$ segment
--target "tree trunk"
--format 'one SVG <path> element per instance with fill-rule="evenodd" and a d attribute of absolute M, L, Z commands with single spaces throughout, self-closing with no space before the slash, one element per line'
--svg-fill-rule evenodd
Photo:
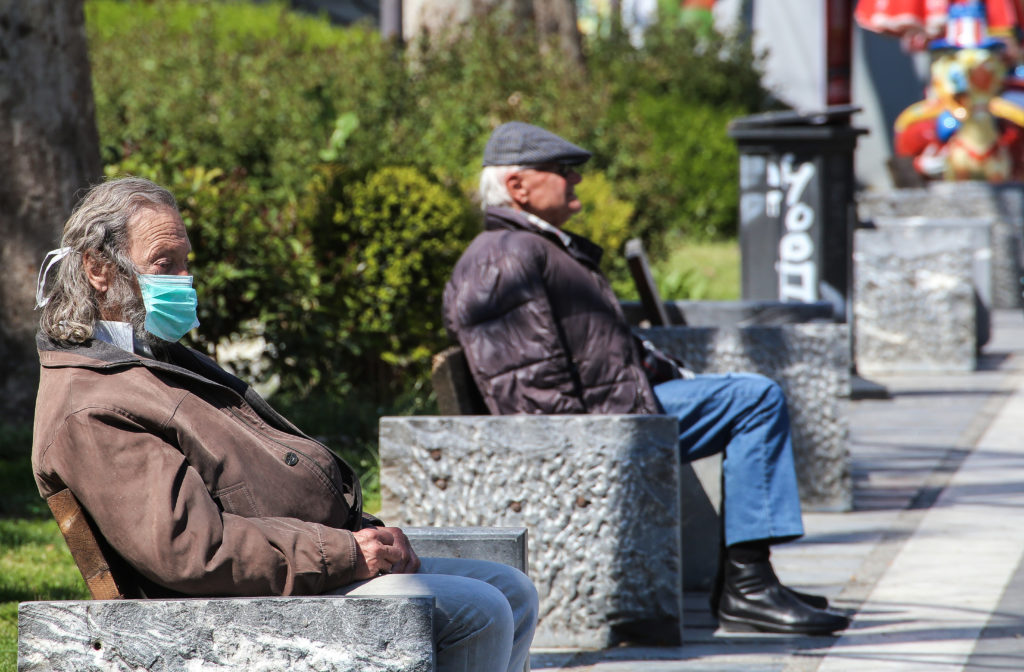
<path fill-rule="evenodd" d="M 4 271 L 0 289 L 0 425 L 31 419 L 38 377 L 38 363 L 33 342 L 39 314 L 33 310 L 37 270 L 44 254 L 57 245 L 62 227 L 80 190 L 102 177 L 86 40 L 82 0 L 51 0 L 47 2 L 0 0 L 0 199 L 0 267 Z"/>
<path fill-rule="evenodd" d="M 543 40 L 542 46 L 547 45 L 549 40 L 554 39 L 558 47 L 568 59 L 582 67 L 584 63 L 580 34 L 578 28 L 575 2 L 571 0 L 533 0 L 533 7 L 534 19 L 539 37 Z"/>
<path fill-rule="evenodd" d="M 419 31 L 437 32 L 455 22 L 462 22 L 473 16 L 499 11 L 508 13 L 516 23 L 525 27 L 532 21 L 544 48 L 552 39 L 560 50 L 573 62 L 582 66 L 584 62 L 574 0 L 405 0 L 404 18 L 406 40 L 412 40 Z"/>

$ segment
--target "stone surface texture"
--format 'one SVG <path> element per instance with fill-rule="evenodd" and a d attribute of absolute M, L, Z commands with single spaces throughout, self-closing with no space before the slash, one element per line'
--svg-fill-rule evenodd
<path fill-rule="evenodd" d="M 805 303 L 759 300 L 727 301 L 681 300 L 664 302 L 671 324 L 710 327 L 745 326 L 759 326 L 813 322 L 834 322 L 834 305 L 825 301 Z M 622 308 L 630 324 L 638 325 L 646 318 L 641 302 L 621 302 Z"/>
<path fill-rule="evenodd" d="M 1016 184 L 993 185 L 982 182 L 936 182 L 923 189 L 897 189 L 886 191 L 865 191 L 858 196 L 858 215 L 861 220 L 869 221 L 878 216 L 902 217 L 915 216 L 929 218 L 974 217 L 994 217 L 992 237 L 993 308 L 1021 308 L 1022 232 L 1024 228 L 1024 185 Z"/>
<path fill-rule="evenodd" d="M 858 371 L 864 375 L 902 373 L 936 373 L 974 370 L 976 363 L 976 303 L 972 272 L 972 239 L 968 230 L 905 227 L 890 229 L 862 229 L 855 232 L 854 339 Z"/>
<path fill-rule="evenodd" d="M 995 219 L 991 217 L 956 218 L 892 217 L 875 217 L 874 222 L 877 227 L 883 229 L 906 227 L 922 228 L 926 236 L 929 229 L 955 230 L 965 230 L 970 241 L 971 257 L 971 278 L 976 295 L 975 309 L 976 323 L 976 340 L 978 349 L 987 343 L 991 335 L 991 316 L 994 301 L 992 261 L 992 233 Z"/>
<path fill-rule="evenodd" d="M 681 624 L 679 465 L 675 423 L 664 416 L 425 416 L 381 418 L 380 426 L 382 518 L 400 526 L 526 526 L 529 534 L 529 573 L 540 595 L 540 618 L 534 644 L 541 647 L 602 647 L 636 635 L 679 641 Z"/>
<path fill-rule="evenodd" d="M 496 562 L 511 566 L 525 573 L 528 571 L 528 533 L 525 527 L 404 527 L 403 530 L 417 555 L 424 557 L 466 558 Z"/>
<path fill-rule="evenodd" d="M 849 460 L 847 407 L 850 390 L 850 352 L 849 333 L 846 325 L 825 323 L 731 328 L 682 327 L 652 328 L 642 332 L 659 348 L 684 360 L 691 369 L 699 373 L 749 372 L 762 374 L 778 383 L 785 393 L 791 418 L 796 466 L 802 503 L 808 509 L 844 511 L 852 507 L 852 486 Z"/>
<path fill-rule="evenodd" d="M 434 669 L 433 634 L 433 598 L 424 597 L 402 598 L 293 597 L 267 598 L 29 602 L 19 604 L 18 672 L 42 670 L 68 672 L 147 670 L 157 672 L 191 670 L 243 671 L 426 672 Z"/>

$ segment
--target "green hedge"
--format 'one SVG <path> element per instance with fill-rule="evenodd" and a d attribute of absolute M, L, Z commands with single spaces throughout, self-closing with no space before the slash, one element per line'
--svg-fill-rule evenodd
<path fill-rule="evenodd" d="M 376 414 L 430 408 L 426 382 L 430 355 L 447 341 L 440 322 L 440 295 L 452 265 L 477 229 L 478 214 L 470 198 L 482 148 L 492 127 L 514 118 L 541 124 L 595 151 L 579 190 L 587 208 L 569 226 L 607 246 L 606 267 L 619 289 L 629 291 L 620 247 L 627 237 L 641 235 L 655 258 L 665 253 L 665 237 L 711 238 L 735 234 L 737 159 L 724 130 L 729 118 L 759 110 L 763 100 L 755 59 L 746 45 L 714 35 L 700 37 L 667 21 L 640 50 L 617 38 L 596 38 L 586 44 L 586 69 L 559 60 L 557 49 L 539 49 L 533 32 L 498 16 L 427 38 L 399 52 L 364 25 L 340 29 L 276 3 L 88 0 L 86 6 L 98 125 L 107 174 L 139 174 L 168 186 L 177 196 L 193 243 L 202 327 L 196 345 L 212 352 L 232 341 L 267 343 L 249 374 L 261 379 L 297 410 L 313 394 L 365 409 L 350 418 L 325 409 L 324 429 L 362 441 L 374 435 Z"/>

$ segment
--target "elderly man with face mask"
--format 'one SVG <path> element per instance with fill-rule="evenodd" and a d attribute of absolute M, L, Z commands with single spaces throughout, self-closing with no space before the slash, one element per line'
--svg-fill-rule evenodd
<path fill-rule="evenodd" d="M 523 670 L 536 623 L 538 595 L 527 577 L 513 568 L 489 562 L 416 557 L 403 533 L 364 513 L 359 480 L 349 465 L 280 415 L 250 387 L 201 354 L 176 342 L 199 322 L 188 262 L 191 246 L 172 194 L 147 180 L 126 177 L 93 187 L 67 222 L 61 244 L 41 270 L 36 299 L 42 306 L 38 343 L 41 371 L 35 418 L 32 461 L 37 486 L 44 498 L 67 487 L 76 496 L 115 551 L 133 568 L 149 597 L 342 594 L 363 595 L 434 595 L 438 670 Z M 52 291 L 44 292 L 48 272 L 56 270 Z"/>
<path fill-rule="evenodd" d="M 637 342 L 608 283 L 599 270 L 602 248 L 562 228 L 582 207 L 573 188 L 583 180 L 578 168 L 591 157 L 589 152 L 541 128 L 519 121 L 498 126 L 485 146 L 479 194 L 485 210 L 484 231 L 475 238 L 456 265 L 444 294 L 444 324 L 461 344 L 475 380 L 490 411 L 496 414 L 535 413 L 668 414 L 678 419 L 680 455 L 684 462 L 723 451 L 723 527 L 726 547 L 711 607 L 725 630 L 812 634 L 827 634 L 848 626 L 847 617 L 827 610 L 826 598 L 796 592 L 779 583 L 768 558 L 770 545 L 801 537 L 803 531 L 786 404 L 779 386 L 761 375 L 697 375 L 672 370 L 671 360 Z"/>

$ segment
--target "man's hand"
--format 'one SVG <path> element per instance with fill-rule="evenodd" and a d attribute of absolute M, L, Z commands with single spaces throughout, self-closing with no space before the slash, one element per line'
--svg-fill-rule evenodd
<path fill-rule="evenodd" d="M 365 580 L 383 573 L 415 573 L 420 565 L 419 559 L 413 551 L 405 534 L 398 528 L 368 527 L 353 533 L 357 543 L 356 580 Z"/>

